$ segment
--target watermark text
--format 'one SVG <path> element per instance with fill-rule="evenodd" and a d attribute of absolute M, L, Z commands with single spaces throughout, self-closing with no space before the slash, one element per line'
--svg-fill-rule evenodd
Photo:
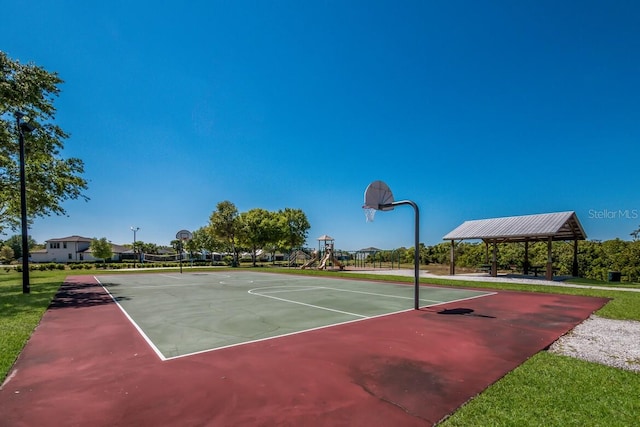
<path fill-rule="evenodd" d="M 588 212 L 588 218 L 591 219 L 616 220 L 632 220 L 640 218 L 640 209 L 590 209 Z"/>

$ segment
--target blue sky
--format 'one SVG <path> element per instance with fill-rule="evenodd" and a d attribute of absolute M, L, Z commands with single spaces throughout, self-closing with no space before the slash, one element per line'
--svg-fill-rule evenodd
<path fill-rule="evenodd" d="M 84 159 L 90 200 L 64 203 L 69 216 L 37 219 L 29 233 L 37 241 L 76 234 L 88 237 L 103 237 L 120 244 L 133 242 L 132 226 L 140 227 L 136 239 L 166 245 L 180 229 L 194 230 L 206 224 L 218 201 L 230 200 L 243 212 L 257 207 L 274 210 L 290 207 L 304 210 L 310 222 L 309 246 L 323 233 L 334 237 L 338 248 L 353 250 L 370 246 L 389 248 L 413 245 L 413 211 L 408 205 L 377 214 L 374 223 L 366 223 L 361 207 L 364 189 L 373 180 L 384 180 L 397 198 L 414 200 L 421 209 L 421 242 L 431 245 L 465 220 L 575 210 L 590 239 L 630 238 L 629 233 L 640 226 L 640 200 L 637 171 L 640 135 L 640 3 L 632 1 L 591 2 L 525 1 L 190 1 L 52 1 L 5 1 L 0 46 L 12 59 L 39 64 L 65 80 L 57 105 L 57 123 L 70 133 L 63 155 Z"/>

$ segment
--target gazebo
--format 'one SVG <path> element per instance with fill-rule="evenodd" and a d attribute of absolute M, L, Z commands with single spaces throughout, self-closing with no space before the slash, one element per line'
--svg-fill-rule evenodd
<path fill-rule="evenodd" d="M 553 277 L 552 252 L 552 241 L 574 241 L 574 247 L 572 271 L 573 276 L 578 276 L 578 264 L 577 260 L 578 248 L 578 240 L 586 240 L 586 235 L 574 211 L 565 212 L 518 216 L 466 221 L 443 237 L 443 240 L 451 240 L 451 255 L 450 274 L 455 276 L 455 242 L 463 240 L 482 240 L 488 248 L 490 243 L 493 248 L 490 273 L 493 277 L 497 276 L 497 244 L 524 242 L 525 246 L 524 274 L 528 274 L 528 243 L 546 241 L 548 244 L 546 270 L 546 279 L 550 281 Z"/>

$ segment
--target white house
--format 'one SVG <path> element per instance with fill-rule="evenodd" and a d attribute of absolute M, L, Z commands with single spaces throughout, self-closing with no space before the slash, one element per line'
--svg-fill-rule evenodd
<path fill-rule="evenodd" d="M 58 263 L 81 262 L 85 261 L 90 262 L 102 260 L 97 258 L 93 257 L 90 246 L 93 239 L 74 235 L 67 237 L 50 239 L 45 242 L 45 249 L 31 251 L 30 256 L 30 261 L 36 263 L 54 262 Z M 112 249 L 113 255 L 111 261 L 117 261 L 121 259 L 121 254 L 132 250 L 122 246 L 112 244 Z"/>

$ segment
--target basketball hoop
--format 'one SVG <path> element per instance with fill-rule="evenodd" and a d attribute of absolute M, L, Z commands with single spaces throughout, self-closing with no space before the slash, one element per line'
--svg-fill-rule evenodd
<path fill-rule="evenodd" d="M 377 209 L 365 206 L 363 206 L 363 210 L 366 218 L 366 222 L 369 223 L 374 221 L 375 214 L 377 210 Z"/>
<path fill-rule="evenodd" d="M 376 210 L 386 211 L 393 210 L 395 206 L 408 204 L 414 208 L 415 214 L 415 228 L 414 239 L 415 237 L 414 252 L 414 308 L 419 311 L 419 265 L 420 261 L 419 256 L 419 210 L 417 205 L 413 202 L 408 200 L 396 201 L 389 187 L 383 181 L 372 181 L 365 190 L 363 208 L 367 222 L 373 222 Z"/>
<path fill-rule="evenodd" d="M 187 241 L 192 239 L 192 234 L 190 231 L 186 230 L 180 230 L 176 235 L 176 239 L 177 239 L 183 242 Z"/>
<path fill-rule="evenodd" d="M 394 198 L 392 193 L 388 186 L 383 181 L 374 181 L 366 188 L 364 196 L 364 203 L 363 208 L 367 223 L 374 221 L 375 214 L 377 210 L 382 210 L 384 211 L 393 210 L 393 206 Z"/>

